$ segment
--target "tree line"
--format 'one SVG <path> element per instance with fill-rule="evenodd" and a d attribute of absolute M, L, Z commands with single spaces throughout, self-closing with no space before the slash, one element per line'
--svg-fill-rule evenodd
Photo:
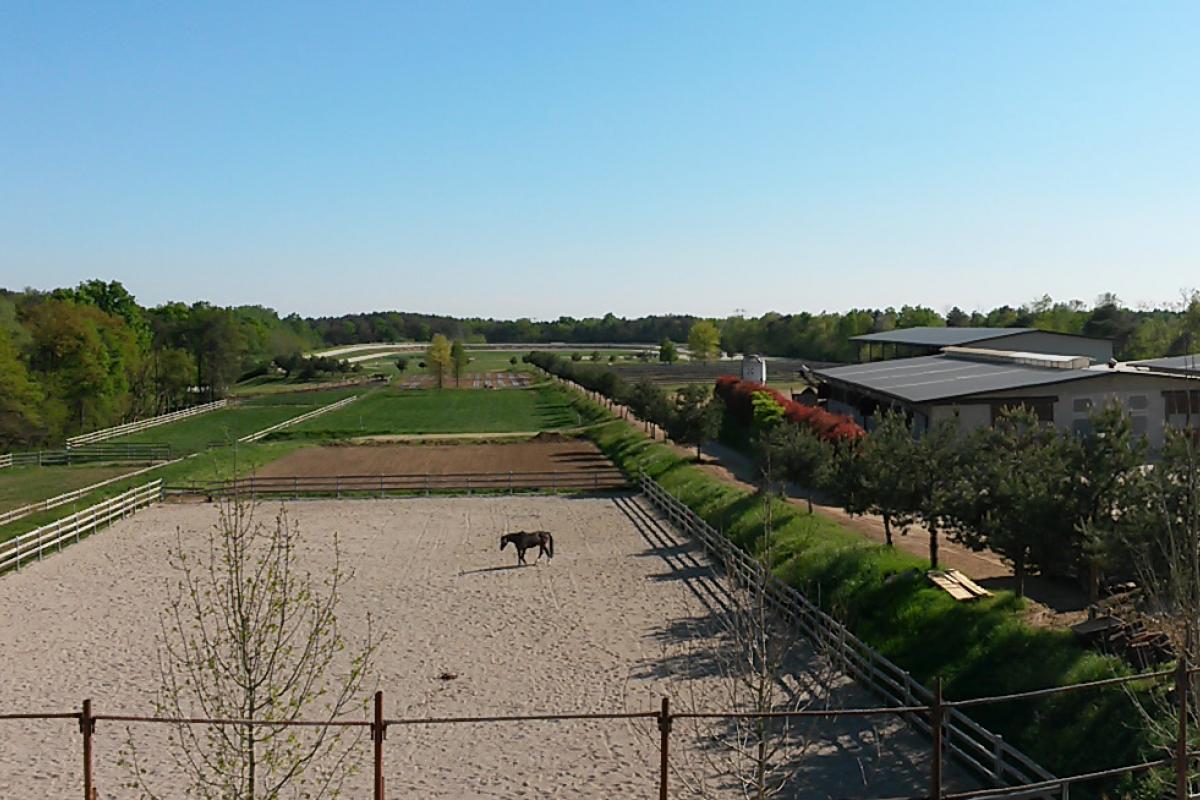
<path fill-rule="evenodd" d="M 0 292 L 0 450 L 58 442 L 67 436 L 223 396 L 236 381 L 273 371 L 309 378 L 345 368 L 336 361 L 301 360 L 306 351 L 337 345 L 400 340 L 431 341 L 436 334 L 468 345 L 481 342 L 662 343 L 659 356 L 668 362 L 678 356 L 674 342 L 687 342 L 698 358 L 749 352 L 832 361 L 853 360 L 858 354 L 850 336 L 917 325 L 1026 326 L 1112 338 L 1121 359 L 1181 354 L 1200 349 L 1200 300 L 1194 295 L 1173 307 L 1151 310 L 1130 310 L 1112 295 L 1104 295 L 1090 308 L 1079 302 L 1061 303 L 1046 297 L 1017 308 L 1002 306 L 985 313 L 952 309 L 944 314 L 919 306 L 833 313 L 767 314 L 754 318 L 735 316 L 712 320 L 686 315 L 660 315 L 628 319 L 612 315 L 582 319 L 563 317 L 553 321 L 503 320 L 392 312 L 309 318 L 257 306 L 223 307 L 204 302 L 170 302 L 151 308 L 143 306 L 117 281 L 89 280 L 75 287 L 48 291 Z"/>
<path fill-rule="evenodd" d="M 689 342 L 696 325 L 702 326 L 704 352 L 750 353 L 828 361 L 852 361 L 858 357 L 858 346 L 849 340 L 854 336 L 916 326 L 953 327 L 1027 327 L 1113 339 L 1116 357 L 1130 359 L 1183 354 L 1200 350 L 1200 296 L 1193 294 L 1155 309 L 1132 309 L 1113 294 L 1102 294 L 1091 305 L 1080 301 L 1061 302 L 1045 296 L 1016 307 L 1003 304 L 989 311 L 968 312 L 956 307 L 942 313 L 926 306 L 788 314 L 771 312 L 758 317 L 733 316 L 708 320 L 693 315 L 657 315 L 628 319 L 611 314 L 579 319 L 567 316 L 545 321 L 466 318 L 390 311 L 309 319 L 313 334 L 329 345 L 408 340 L 429 341 L 435 333 L 470 344 L 488 342 L 547 344 Z"/>
<path fill-rule="evenodd" d="M 234 381 L 274 369 L 276 358 L 286 365 L 281 369 L 320 372 L 331 364 L 295 360 L 304 349 L 321 344 L 307 323 L 296 315 L 280 318 L 274 311 L 258 306 L 224 308 L 205 303 L 167 303 L 152 309 L 141 306 L 119 282 L 92 280 L 73 288 L 44 292 L 0 292 L 0 451 L 60 442 L 64 437 L 224 396 Z"/>

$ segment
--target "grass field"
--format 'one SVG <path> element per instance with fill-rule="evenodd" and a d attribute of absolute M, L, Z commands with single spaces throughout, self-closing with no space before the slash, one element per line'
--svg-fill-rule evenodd
<path fill-rule="evenodd" d="M 231 388 L 229 394 L 233 397 L 270 401 L 290 393 L 333 393 L 351 391 L 362 391 L 369 387 L 332 388 L 324 391 L 311 391 L 339 382 L 335 377 L 311 382 L 289 381 L 276 376 L 260 376 L 239 383 Z M 369 370 L 365 372 L 345 375 L 345 380 L 358 379 L 367 377 Z"/>
<path fill-rule="evenodd" d="M 74 503 L 28 516 L 0 528 L 0 542 L 34 529 L 135 487 L 160 479 L 167 485 L 196 481 L 226 480 L 252 472 L 263 465 L 303 447 L 305 441 L 289 442 L 262 442 L 232 446 L 200 453 L 176 463 L 165 465 L 141 475 L 118 481 L 88 494 Z M 139 467 L 129 466 L 118 468 L 82 467 L 42 468 L 43 474 L 35 478 L 23 478 L 24 486 L 21 490 L 28 503 L 88 485 L 120 473 L 136 471 Z M 6 476 L 0 475 L 0 497 L 10 497 L 18 490 L 10 487 Z M 45 482 L 56 480 L 58 488 L 49 490 L 39 497 L 33 496 Z M 92 480 L 83 480 L 83 470 L 108 470 L 108 474 L 95 473 Z M 67 484 L 66 469 L 81 473 L 69 477 L 75 483 Z M 25 504 L 17 501 L 12 507 Z"/>
<path fill-rule="evenodd" d="M 526 352 L 479 350 L 467 350 L 471 360 L 465 371 L 470 372 L 509 371 L 531 371 L 532 367 L 521 360 Z M 389 354 L 360 364 L 367 373 L 381 372 L 391 377 L 400 374 L 396 366 L 397 359 L 402 356 L 409 360 L 404 375 L 427 374 L 431 370 L 417 366 L 424 360 L 424 353 Z M 635 356 L 635 351 L 606 351 L 601 351 L 602 363 L 607 364 L 609 355 L 615 355 L 620 363 L 629 363 L 626 358 Z M 584 361 L 590 361 L 591 351 L 586 349 L 578 350 Z M 517 364 L 511 364 L 511 358 L 517 357 Z M 571 352 L 564 352 L 564 357 L 570 357 Z M 531 345 L 530 350 L 536 349 L 536 345 Z"/>
<path fill-rule="evenodd" d="M 173 455 L 180 455 L 202 451 L 214 444 L 229 444 L 240 438 L 301 414 L 337 399 L 322 397 L 322 393 L 307 393 L 273 398 L 269 400 L 253 401 L 235 407 L 222 409 L 178 422 L 156 427 L 114 440 L 121 442 L 160 442 L 170 444 Z"/>
<path fill-rule="evenodd" d="M 528 389 L 482 390 L 402 390 L 378 391 L 343 409 L 326 414 L 278 434 L 280 438 L 327 438 L 395 434 L 483 433 L 499 433 L 547 430 L 584 424 L 592 420 L 591 412 L 582 412 L 574 399 L 555 387 L 540 386 Z"/>
<path fill-rule="evenodd" d="M 0 513 L 68 492 L 126 473 L 135 471 L 141 467 L 128 465 L 74 465 L 42 467 L 37 466 L 8 468 L 0 471 Z"/>

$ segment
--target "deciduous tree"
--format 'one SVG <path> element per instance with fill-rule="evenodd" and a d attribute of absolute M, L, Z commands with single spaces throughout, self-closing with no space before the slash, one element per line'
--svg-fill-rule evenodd
<path fill-rule="evenodd" d="M 696 446 L 697 462 L 701 457 L 701 446 L 717 435 L 720 425 L 721 410 L 713 398 L 711 390 L 701 384 L 689 384 L 676 394 L 673 412 L 670 417 L 668 432 L 671 438 L 680 444 Z"/>
<path fill-rule="evenodd" d="M 433 371 L 438 389 L 444 388 L 444 381 L 446 372 L 451 366 L 452 362 L 451 345 L 445 336 L 439 333 L 432 336 L 431 343 L 426 354 L 426 362 Z"/>
<path fill-rule="evenodd" d="M 461 388 L 461 380 L 463 372 L 469 362 L 469 357 L 462 340 L 456 339 L 451 346 L 450 355 L 456 388 Z"/>
<path fill-rule="evenodd" d="M 715 324 L 707 320 L 700 320 L 693 325 L 688 334 L 688 345 L 691 359 L 699 361 L 707 362 L 716 358 L 720 355 L 720 332 Z"/>
<path fill-rule="evenodd" d="M 191 539 L 179 532 L 168 556 L 178 578 L 169 588 L 166 609 L 160 614 L 158 715 L 178 718 L 199 716 L 256 721 L 234 726 L 175 725 L 170 741 L 175 767 L 188 781 L 188 796 L 214 800 L 272 800 L 283 797 L 326 798 L 340 796 L 341 784 L 351 771 L 350 753 L 363 733 L 334 724 L 352 711 L 363 712 L 363 692 L 378 644 L 368 618 L 366 635 L 361 642 L 349 642 L 339 627 L 339 601 L 352 572 L 342 564 L 336 534 L 331 542 L 332 565 L 323 579 L 312 576 L 300 564 L 299 531 L 282 507 L 271 525 L 255 521 L 255 506 L 236 498 L 218 503 L 218 520 L 199 556 Z M 150 798 L 159 796 L 152 777 L 141 769 L 137 749 L 130 735 L 125 756 L 137 784 Z M 285 725 L 301 719 L 319 723 L 300 729 Z"/>

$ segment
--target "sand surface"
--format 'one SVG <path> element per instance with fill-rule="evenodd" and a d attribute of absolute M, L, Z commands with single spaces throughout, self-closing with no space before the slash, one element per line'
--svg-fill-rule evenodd
<path fill-rule="evenodd" d="M 352 639 L 361 634 L 368 609 L 387 636 L 375 669 L 388 717 L 642 711 L 656 709 L 663 694 L 671 694 L 677 710 L 722 708 L 726 681 L 718 675 L 713 615 L 729 597 L 702 557 L 632 498 L 433 498 L 398 500 L 311 501 L 288 504 L 303 533 L 303 563 L 318 571 L 329 565 L 331 532 L 339 532 L 344 558 L 357 572 L 340 608 L 341 623 Z M 6 711 L 72 711 L 89 696 L 97 713 L 150 713 L 157 687 L 158 617 L 171 574 L 164 557 L 179 527 L 197 548 L 216 517 L 212 505 L 158 505 L 18 573 L 0 576 L 0 705 Z M 657 733 L 650 722 L 586 721 L 394 727 L 387 734 L 385 764 L 389 798 L 598 798 L 657 797 Z M 893 718 L 853 718 L 806 728 L 794 796 L 825 798 L 899 797 L 925 793 L 929 746 Z M 81 790 L 81 740 L 75 721 L 0 722 L 0 796 L 11 798 L 75 797 Z M 873 699 L 829 670 L 823 659 L 798 649 L 794 685 L 823 705 L 874 705 Z M 680 722 L 672 739 L 674 797 L 691 797 L 680 781 L 713 774 L 711 731 Z M 129 773 L 118 764 L 125 726 L 101 721 L 96 731 L 96 781 L 101 798 L 140 796 L 122 787 Z M 549 564 L 514 569 L 514 551 L 497 552 L 498 535 L 520 527 L 554 531 L 557 557 Z M 135 738 L 162 797 L 183 797 L 179 778 L 167 765 L 165 728 L 138 728 Z M 370 745 L 366 740 L 353 753 L 365 769 L 348 786 L 347 797 L 370 797 Z"/>

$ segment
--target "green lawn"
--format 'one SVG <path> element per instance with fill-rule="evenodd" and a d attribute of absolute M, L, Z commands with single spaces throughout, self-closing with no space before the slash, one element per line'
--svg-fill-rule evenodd
<path fill-rule="evenodd" d="M 250 403 L 230 408 L 225 408 L 173 423 L 159 426 L 113 440 L 117 442 L 161 442 L 170 444 L 173 456 L 202 451 L 214 443 L 231 443 L 242 437 L 304 413 L 325 403 L 311 401 L 300 404 L 277 402 L 270 404 Z"/>
<path fill-rule="evenodd" d="M 494 433 L 537 431 L 575 426 L 594 420 L 593 411 L 581 411 L 578 402 L 556 387 L 544 385 L 525 389 L 483 390 L 396 390 L 378 391 L 346 407 L 298 425 L 278 434 L 282 438 L 310 437 L 321 438 L 395 434 Z"/>
<path fill-rule="evenodd" d="M 380 383 L 373 386 L 361 386 L 311 391 L 274 392 L 259 396 L 249 397 L 241 401 L 241 406 L 305 406 L 314 408 L 320 406 L 326 405 L 352 395 L 360 395 L 381 387 Z"/>
<path fill-rule="evenodd" d="M 73 465 L 40 467 L 36 466 L 7 468 L 0 470 L 0 512 L 6 511 L 65 493 L 123 474 L 135 471 L 142 467 L 127 465 Z"/>
<path fill-rule="evenodd" d="M 527 351 L 508 351 L 474 350 L 467 349 L 471 360 L 465 372 L 485 372 L 508 371 L 523 372 L 532 371 L 532 367 L 521 360 Z M 417 366 L 425 359 L 423 351 L 418 353 L 389 354 L 373 360 L 360 363 L 366 372 L 383 372 L 391 377 L 400 374 L 395 365 L 398 358 L 403 356 L 409 360 L 404 376 L 429 373 L 430 369 Z M 634 351 L 616 351 L 602 350 L 600 363 L 607 364 L 609 355 L 616 355 L 619 363 L 629 363 L 625 358 L 634 356 Z M 584 348 L 578 351 L 585 362 L 590 362 L 591 350 Z M 538 349 L 536 345 L 529 345 L 529 351 Z M 569 358 L 572 352 L 563 352 L 563 356 Z M 517 357 L 517 364 L 513 365 L 510 359 Z"/>
<path fill-rule="evenodd" d="M 241 444 L 196 454 L 177 463 L 165 465 L 141 475 L 119 481 L 90 493 L 76 502 L 27 517 L 0 528 L 0 542 L 29 531 L 135 487 L 142 486 L 156 479 L 162 479 L 166 485 L 176 485 L 192 481 L 226 480 L 246 474 L 307 444 L 301 441 L 285 442 Z M 65 487 L 60 491 L 51 492 L 47 497 L 104 479 L 99 477 L 94 481 L 80 482 L 78 486 Z M 89 468 L 70 467 L 66 468 L 42 468 L 48 473 L 55 471 L 93 469 Z M 137 467 L 126 467 L 121 471 L 134 471 Z"/>

